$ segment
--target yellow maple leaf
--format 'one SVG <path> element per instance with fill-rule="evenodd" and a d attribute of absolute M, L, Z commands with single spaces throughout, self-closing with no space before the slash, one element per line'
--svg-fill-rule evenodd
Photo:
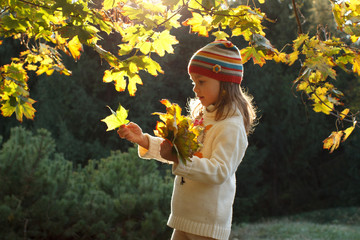
<path fill-rule="evenodd" d="M 25 67 L 30 71 L 36 71 L 38 67 L 37 65 L 29 64 Z"/>
<path fill-rule="evenodd" d="M 320 87 L 316 88 L 316 93 L 318 96 L 322 96 L 326 94 L 328 90 L 326 87 Z"/>
<path fill-rule="evenodd" d="M 154 35 L 153 40 L 154 38 L 154 41 L 152 45 L 154 48 L 156 53 L 161 57 L 165 55 L 165 52 L 169 53 L 173 53 L 174 51 L 173 47 L 172 46 L 173 44 L 177 44 L 178 42 L 175 36 L 171 35 L 169 31 L 167 30 L 164 31 L 158 34 Z"/>
<path fill-rule="evenodd" d="M 2 111 L 2 115 L 5 117 L 9 117 L 13 114 L 15 110 L 15 106 L 12 106 L 12 104 L 10 104 L 10 101 L 5 102 L 7 103 L 2 104 L 1 111 Z"/>
<path fill-rule="evenodd" d="M 330 154 L 331 153 L 336 149 L 338 148 L 340 144 L 341 138 L 343 135 L 343 131 L 334 132 L 336 131 L 332 132 L 330 136 L 323 141 L 323 148 L 326 149 L 330 150 Z"/>
<path fill-rule="evenodd" d="M 23 115 L 28 119 L 34 119 L 36 110 L 35 111 L 34 107 L 31 105 L 37 101 L 34 100 L 29 98 L 26 100 L 28 101 L 23 104 L 21 104 L 22 112 Z"/>
<path fill-rule="evenodd" d="M 113 72 L 109 70 L 105 70 L 104 74 L 103 81 L 104 82 L 108 83 L 113 81 L 112 73 Z"/>
<path fill-rule="evenodd" d="M 36 72 L 37 76 L 38 75 L 44 74 L 43 73 L 48 71 L 49 70 L 48 65 L 42 65 L 40 66 L 39 66 L 37 71 Z"/>
<path fill-rule="evenodd" d="M 331 102 L 329 100 L 325 94 L 326 94 L 325 88 L 318 87 L 316 90 L 316 93 L 312 94 L 310 98 L 311 99 L 314 101 L 313 108 L 314 111 L 317 112 L 322 112 L 328 115 L 330 114 L 334 107 L 334 104 Z"/>
<path fill-rule="evenodd" d="M 138 73 L 138 68 L 136 63 L 131 61 L 130 61 L 128 65 L 129 69 L 130 72 L 133 73 Z"/>
<path fill-rule="evenodd" d="M 151 42 L 147 41 L 143 42 L 142 42 L 139 47 L 140 51 L 144 54 L 147 55 L 151 50 L 152 45 Z"/>
<path fill-rule="evenodd" d="M 300 46 L 306 41 L 310 38 L 309 37 L 308 34 L 302 34 L 298 36 L 298 38 L 293 41 L 294 45 L 293 46 L 294 51 L 297 51 Z"/>
<path fill-rule="evenodd" d="M 350 38 L 353 43 L 357 42 L 359 38 L 359 36 L 355 36 L 353 34 Z"/>
<path fill-rule="evenodd" d="M 213 19 L 209 16 L 205 16 L 204 18 L 201 14 L 194 12 L 192 12 L 192 16 L 194 17 L 188 19 L 185 21 L 183 23 L 184 26 L 190 26 L 191 32 L 193 32 L 197 33 L 201 36 L 209 37 L 207 28 L 212 20 Z"/>
<path fill-rule="evenodd" d="M 320 71 L 314 71 L 316 72 L 311 72 L 310 76 L 309 77 L 309 82 L 313 83 L 317 83 L 323 80 L 323 77 Z M 319 94 L 318 91 L 317 93 Z M 326 88 L 324 89 L 326 90 Z M 326 93 L 326 91 L 324 92 Z"/>
<path fill-rule="evenodd" d="M 81 54 L 80 51 L 83 51 L 82 45 L 79 40 L 78 36 L 76 35 L 69 41 L 67 46 L 71 54 L 75 60 L 77 60 L 79 59 Z"/>
<path fill-rule="evenodd" d="M 263 66 L 266 62 L 264 54 L 260 51 L 257 51 L 255 47 L 249 47 L 241 49 L 241 54 L 243 61 L 243 63 L 246 63 L 251 57 L 253 60 L 254 64 L 259 64 L 257 65 Z"/>
<path fill-rule="evenodd" d="M 46 70 L 46 74 L 49 76 L 53 74 L 54 70 L 53 68 L 49 68 Z"/>
<path fill-rule="evenodd" d="M 133 74 L 135 75 L 128 76 L 128 91 L 130 95 L 131 96 L 135 96 L 135 91 L 136 93 L 137 89 L 136 85 L 138 84 L 142 85 L 143 84 L 141 79 L 139 75 L 137 74 Z"/>
<path fill-rule="evenodd" d="M 298 61 L 299 53 L 298 51 L 294 51 L 294 52 L 288 55 L 288 64 L 291 66 L 297 59 Z"/>
<path fill-rule="evenodd" d="M 343 142 L 348 138 L 353 131 L 355 127 L 356 121 L 355 121 L 353 125 L 354 126 L 349 127 L 343 131 L 344 135 L 342 141 Z"/>
<path fill-rule="evenodd" d="M 216 40 L 225 40 L 230 37 L 229 36 L 227 33 L 226 33 L 222 31 L 218 31 L 211 34 L 216 37 Z"/>
<path fill-rule="evenodd" d="M 125 79 L 124 78 L 124 77 L 126 73 L 125 71 L 109 70 L 104 71 L 103 82 L 107 83 L 114 82 L 115 88 L 117 91 L 121 92 L 125 90 L 127 84 Z"/>
<path fill-rule="evenodd" d="M 1 107 L 2 115 L 6 117 L 9 117 L 15 112 L 17 120 L 21 122 L 23 121 L 23 116 L 24 116 L 29 119 L 33 119 L 35 115 L 36 110 L 33 108 L 32 104 L 37 102 L 30 98 L 27 98 L 26 101 L 22 100 L 18 98 L 11 98 Z"/>
<path fill-rule="evenodd" d="M 159 75 L 157 74 L 158 72 L 163 74 L 164 72 L 161 67 L 159 63 L 150 58 L 150 57 L 147 56 L 143 58 L 143 61 L 145 65 L 145 67 L 144 67 L 147 72 L 154 76 L 155 76 Z"/>
<path fill-rule="evenodd" d="M 107 124 L 107 130 L 105 131 L 110 131 L 118 128 L 122 125 L 129 123 L 129 120 L 127 119 L 128 115 L 128 110 L 126 110 L 120 103 L 116 111 L 114 111 L 108 106 L 107 106 L 110 110 L 112 114 L 101 120 L 101 121 Z"/>
<path fill-rule="evenodd" d="M 331 113 L 332 109 L 333 108 L 330 108 L 327 104 L 325 105 L 324 103 L 320 102 L 316 103 L 314 103 L 313 106 L 313 110 L 316 112 L 322 112 L 326 114 L 327 115 L 329 115 Z M 332 105 L 331 102 L 330 104 Z"/>
<path fill-rule="evenodd" d="M 274 61 L 278 62 L 276 63 L 280 62 L 285 63 L 287 62 L 287 54 L 285 53 L 281 52 L 276 54 L 273 56 Z"/>
<path fill-rule="evenodd" d="M 340 115 L 340 120 L 342 120 L 346 117 L 350 110 L 350 109 L 347 108 L 343 110 Z"/>
<path fill-rule="evenodd" d="M 324 101 L 320 101 L 316 102 L 313 104 L 313 108 L 315 112 L 322 112 L 326 114 L 327 115 L 329 115 L 333 109 L 334 106 L 335 105 L 327 100 Z"/>
<path fill-rule="evenodd" d="M 360 56 L 356 55 L 356 57 L 354 57 L 353 64 L 353 72 L 358 74 L 360 77 Z"/>
<path fill-rule="evenodd" d="M 127 84 L 125 79 L 123 78 L 125 77 L 122 77 L 115 80 L 115 87 L 116 91 L 120 92 L 125 91 L 126 87 L 126 83 Z"/>
<path fill-rule="evenodd" d="M 312 90 L 310 86 L 309 87 L 309 82 L 307 81 L 303 81 L 297 85 L 297 91 L 306 91 L 304 92 L 308 93 L 312 92 Z"/>

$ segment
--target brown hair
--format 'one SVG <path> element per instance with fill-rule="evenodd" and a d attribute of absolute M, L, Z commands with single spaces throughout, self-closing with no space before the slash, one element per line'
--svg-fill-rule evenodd
<path fill-rule="evenodd" d="M 253 97 L 242 89 L 240 85 L 236 83 L 226 82 L 220 81 L 220 85 L 219 100 L 215 105 L 214 111 L 216 111 L 215 120 L 217 121 L 222 120 L 234 114 L 237 108 L 242 113 L 243 119 L 247 135 L 252 133 L 256 124 L 256 108 L 253 103 Z M 201 113 L 201 104 L 199 101 L 195 101 L 191 100 L 189 104 L 191 112 L 192 117 L 198 117 Z M 235 110 L 234 108 L 233 105 L 235 106 Z"/>

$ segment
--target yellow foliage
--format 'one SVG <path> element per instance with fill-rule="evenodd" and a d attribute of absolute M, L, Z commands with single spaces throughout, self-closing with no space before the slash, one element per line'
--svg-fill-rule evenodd
<path fill-rule="evenodd" d="M 357 54 L 354 58 L 353 63 L 353 72 L 358 74 L 360 77 L 360 56 L 358 55 Z"/>
<path fill-rule="evenodd" d="M 294 51 L 297 51 L 299 48 L 304 42 L 309 40 L 309 38 L 308 34 L 300 34 L 293 42 L 293 47 Z"/>
<path fill-rule="evenodd" d="M 340 115 L 340 120 L 343 120 L 348 114 L 350 110 L 350 109 L 347 108 L 343 110 Z"/>
<path fill-rule="evenodd" d="M 282 52 L 274 54 L 273 58 L 274 60 L 275 61 L 279 63 L 279 62 L 286 63 L 287 63 L 287 54 Z"/>
<path fill-rule="evenodd" d="M 313 92 L 313 91 L 310 86 L 308 81 L 301 81 L 297 86 L 297 90 L 300 91 L 306 91 L 304 92 L 309 93 Z"/>
<path fill-rule="evenodd" d="M 183 21 L 183 25 L 188 26 L 190 26 L 191 31 L 195 33 L 197 33 L 201 36 L 208 37 L 208 27 L 212 25 L 211 24 L 212 18 L 208 15 L 203 17 L 201 14 L 194 12 L 192 12 L 192 18 L 190 18 L 184 22 Z"/>
<path fill-rule="evenodd" d="M 192 16 L 183 22 L 183 25 L 190 26 L 191 32 L 207 37 L 211 34 L 217 39 L 223 39 L 241 37 L 249 44 L 241 49 L 244 64 L 252 58 L 254 64 L 262 66 L 268 60 L 272 60 L 290 65 L 301 59 L 301 74 L 295 81 L 297 91 L 305 91 L 313 103 L 314 111 L 330 114 L 335 105 L 342 104 L 338 98 L 344 95 L 329 82 L 338 77 L 338 68 L 360 75 L 360 55 L 358 49 L 350 47 L 340 39 L 317 35 L 312 37 L 308 34 L 300 34 L 292 43 L 290 52 L 279 51 L 265 38 L 263 21 L 275 22 L 266 17 L 258 8 L 240 4 L 233 8 L 226 0 L 194 1 L 167 1 L 173 5 L 166 6 L 160 1 L 136 1 L 104 0 L 102 8 L 92 8 L 87 1 L 50 1 L 45 4 L 50 9 L 58 9 L 59 11 L 46 11 L 18 1 L 11 1 L 11 6 L 2 10 L 3 19 L 0 31 L 0 38 L 7 37 L 28 41 L 27 50 L 20 53 L 18 58 L 13 58 L 11 64 L 0 67 L 0 91 L 1 108 L 4 116 L 16 113 L 17 117 L 22 120 L 22 116 L 33 118 L 32 99 L 28 98 L 27 71 L 35 71 L 38 75 L 45 73 L 50 76 L 54 71 L 68 75 L 72 73 L 62 65 L 60 50 L 77 60 L 81 57 L 82 44 L 86 44 L 97 52 L 101 58 L 109 64 L 109 69 L 104 71 L 103 82 L 113 83 L 117 91 L 128 91 L 132 97 L 136 92 L 138 84 L 142 84 L 141 71 L 145 71 L 154 76 L 164 72 L 159 64 L 150 55 L 156 53 L 161 57 L 174 52 L 173 45 L 179 43 L 170 30 L 180 26 L 180 20 L 184 9 L 192 12 Z M 348 35 L 352 42 L 356 42 L 360 37 L 360 2 L 355 0 L 331 1 L 334 18 L 339 30 Z M 119 47 L 113 52 L 103 49 L 98 41 L 106 35 L 99 35 L 100 31 L 109 34 L 121 34 Z M 350 135 L 352 128 L 343 131 L 344 140 Z M 340 115 L 341 121 L 348 113 L 346 109 Z M 75 6 L 80 11 L 75 14 L 71 9 Z M 31 26 L 31 22 L 37 23 L 38 28 Z M 159 129 L 166 126 L 165 122 L 159 125 Z M 266 0 L 257 0 L 262 5 Z M 335 141 L 330 147 L 337 146 Z M 23 17 L 21 12 L 26 13 Z"/>
<path fill-rule="evenodd" d="M 83 51 L 82 46 L 82 45 L 79 40 L 78 36 L 74 36 L 72 39 L 72 40 L 69 41 L 67 46 L 72 56 L 75 60 L 77 60 L 79 59 L 81 54 L 80 52 Z"/>
<path fill-rule="evenodd" d="M 339 147 L 341 140 L 342 135 L 343 137 L 343 133 L 342 131 L 334 132 L 336 131 L 332 132 L 330 136 L 323 141 L 323 148 L 326 149 L 330 150 L 330 154 L 331 153 L 336 149 Z"/>
<path fill-rule="evenodd" d="M 299 53 L 298 51 L 294 51 L 294 52 L 288 55 L 288 63 L 290 66 L 298 59 Z"/>
<path fill-rule="evenodd" d="M 131 96 L 135 96 L 136 90 L 137 92 L 137 86 L 135 85 L 139 84 L 141 85 L 143 84 L 141 79 L 139 75 L 137 74 L 132 75 L 128 76 L 129 80 L 128 81 L 128 91 L 130 95 Z"/>
<path fill-rule="evenodd" d="M 323 148 L 326 149 L 330 150 L 330 154 L 331 153 L 336 149 L 339 147 L 340 143 L 345 141 L 353 131 L 357 122 L 355 120 L 353 123 L 353 126 L 349 127 L 344 130 L 335 132 L 335 131 L 327 138 L 323 141 Z"/>
<path fill-rule="evenodd" d="M 187 116 L 183 116 L 181 113 L 182 110 L 178 104 L 174 103 L 172 104 L 168 99 L 164 99 L 160 102 L 166 106 L 166 113 L 152 113 L 158 115 L 161 120 L 162 121 L 157 123 L 156 129 L 154 132 L 156 136 L 161 137 L 167 140 L 172 143 L 177 154 L 179 158 L 185 165 L 187 161 L 191 161 L 190 159 L 196 152 L 198 157 L 200 155 L 198 152 L 202 144 L 198 140 L 198 136 L 202 133 L 203 129 L 202 125 L 197 125 L 193 122 L 191 118 Z"/>
<path fill-rule="evenodd" d="M 254 47 L 247 47 L 240 50 L 243 62 L 244 63 L 251 59 L 253 60 L 254 64 L 259 64 L 257 65 L 263 66 L 266 62 L 266 58 L 264 54 L 261 50 L 259 51 Z"/>
<path fill-rule="evenodd" d="M 153 37 L 152 36 L 153 41 L 152 45 L 155 50 L 156 53 L 161 57 L 165 55 L 165 52 L 169 53 L 173 53 L 174 51 L 173 47 L 171 46 L 178 43 L 177 39 L 173 35 L 172 36 L 168 30 L 165 30 L 160 33 L 155 33 Z"/>
<path fill-rule="evenodd" d="M 330 103 L 329 99 L 327 95 L 326 96 L 328 89 L 324 87 L 318 87 L 317 89 L 316 87 L 315 93 L 311 94 L 311 95 L 310 99 L 314 101 L 313 108 L 314 111 L 317 112 L 322 112 L 328 115 L 330 114 L 334 107 L 334 105 L 331 101 Z"/>
<path fill-rule="evenodd" d="M 128 115 L 128 110 L 126 110 L 120 103 L 116 111 L 114 111 L 108 106 L 107 106 L 110 110 L 112 114 L 101 120 L 103 122 L 107 125 L 107 130 L 105 131 L 109 131 L 114 130 L 118 128 L 122 125 L 129 123 L 129 120 L 127 119 Z"/>
<path fill-rule="evenodd" d="M 344 136 L 342 142 L 344 142 L 349 136 L 353 131 L 355 128 L 355 123 L 357 122 L 354 122 L 354 125 L 350 127 L 349 127 L 342 132 L 344 132 Z"/>

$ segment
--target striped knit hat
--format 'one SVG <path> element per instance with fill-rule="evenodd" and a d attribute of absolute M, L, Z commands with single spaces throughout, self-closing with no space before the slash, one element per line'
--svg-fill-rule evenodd
<path fill-rule="evenodd" d="M 225 40 L 213 41 L 215 42 L 210 43 L 196 52 L 192 57 L 189 63 L 188 70 L 189 74 L 194 73 L 200 74 L 217 80 L 219 81 L 232 82 L 240 84 L 242 80 L 243 76 L 243 67 L 240 53 L 238 48 L 233 44 L 229 41 Z"/>

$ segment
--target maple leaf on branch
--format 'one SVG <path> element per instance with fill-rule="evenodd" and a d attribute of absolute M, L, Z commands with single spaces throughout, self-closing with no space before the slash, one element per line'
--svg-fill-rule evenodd
<path fill-rule="evenodd" d="M 338 131 L 333 131 L 330 136 L 323 141 L 323 148 L 326 149 L 330 150 L 330 154 L 331 153 L 340 146 L 340 143 L 345 141 L 353 131 L 355 129 L 355 125 L 358 123 L 355 121 L 354 120 L 353 126 L 351 126 L 344 130 Z"/>

